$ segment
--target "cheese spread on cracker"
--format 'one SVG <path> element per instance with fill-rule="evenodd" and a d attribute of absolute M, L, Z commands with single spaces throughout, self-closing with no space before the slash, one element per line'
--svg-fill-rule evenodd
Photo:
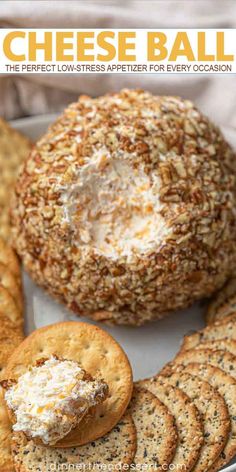
<path fill-rule="evenodd" d="M 106 383 L 102 381 L 94 379 L 74 361 L 68 360 L 61 360 L 53 356 L 46 360 L 43 360 L 19 377 L 16 383 L 12 383 L 5 393 L 5 398 L 8 408 L 13 412 L 16 421 L 13 427 L 14 431 L 23 432 L 29 437 L 33 439 L 39 439 L 46 445 L 52 445 L 65 436 L 81 421 L 88 412 L 91 407 L 95 407 L 106 399 L 108 392 L 108 387 Z"/>

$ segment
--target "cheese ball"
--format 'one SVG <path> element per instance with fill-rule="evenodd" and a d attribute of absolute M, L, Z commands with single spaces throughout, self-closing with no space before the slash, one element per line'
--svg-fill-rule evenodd
<path fill-rule="evenodd" d="M 122 90 L 121 92 L 96 98 L 81 96 L 77 103 L 72 103 L 38 142 L 23 166 L 16 187 L 12 211 L 14 245 L 26 268 L 35 281 L 79 315 L 88 316 L 94 320 L 117 324 L 140 325 L 148 321 L 161 318 L 171 311 L 186 307 L 201 298 L 209 296 L 222 285 L 236 266 L 235 242 L 236 238 L 236 203 L 235 178 L 236 164 L 234 152 L 221 133 L 190 101 L 170 96 L 155 96 L 141 90 Z"/>

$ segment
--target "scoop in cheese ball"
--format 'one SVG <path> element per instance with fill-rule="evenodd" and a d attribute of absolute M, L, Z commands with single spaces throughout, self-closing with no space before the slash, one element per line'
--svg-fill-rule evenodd
<path fill-rule="evenodd" d="M 14 418 L 13 430 L 16 432 L 22 432 L 29 438 L 39 440 L 46 445 L 53 445 L 66 436 L 72 429 L 76 427 L 85 416 L 91 408 L 101 403 L 107 398 L 108 392 L 108 387 L 106 383 L 102 381 L 94 379 L 81 368 L 77 362 L 69 360 L 61 360 L 53 356 L 51 358 L 40 361 L 34 366 L 33 366 L 16 381 L 3 382 L 6 388 L 5 395 L 5 400 L 12 417 Z"/>
<path fill-rule="evenodd" d="M 235 154 L 219 130 L 189 101 L 175 97 L 155 96 L 140 90 L 123 90 L 119 93 L 96 98 L 84 96 L 67 108 L 64 113 L 38 142 L 23 166 L 16 188 L 12 211 L 14 246 L 34 280 L 78 314 L 109 323 L 137 325 L 165 316 L 168 312 L 188 306 L 196 300 L 210 295 L 223 284 L 235 267 L 236 211 Z"/>

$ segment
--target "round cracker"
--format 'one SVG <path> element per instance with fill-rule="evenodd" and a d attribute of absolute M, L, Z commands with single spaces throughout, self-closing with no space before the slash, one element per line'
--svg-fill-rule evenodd
<path fill-rule="evenodd" d="M 17 325 L 22 323 L 22 314 L 18 307 L 17 306 L 14 299 L 6 288 L 1 285 L 0 286 L 0 311 L 6 316 L 14 323 Z"/>
<path fill-rule="evenodd" d="M 236 313 L 235 315 L 228 317 L 225 319 L 217 322 L 209 326 L 202 330 L 190 335 L 185 336 L 182 344 L 180 350 L 180 352 L 194 348 L 198 345 L 206 341 L 212 341 L 222 339 L 228 339 L 236 340 Z"/>
<path fill-rule="evenodd" d="M 17 306 L 22 313 L 23 309 L 23 301 L 22 292 L 19 286 L 18 282 L 12 273 L 8 268 L 7 266 L 1 263 L 0 264 L 0 285 L 7 289 L 14 299 Z"/>
<path fill-rule="evenodd" d="M 217 311 L 215 315 L 214 320 L 213 322 L 226 319 L 226 318 L 235 314 L 236 310 L 236 295 L 234 294 L 235 295 L 230 298 L 229 298 L 227 302 L 220 307 Z"/>
<path fill-rule="evenodd" d="M 226 303 L 232 296 L 236 295 L 236 277 L 232 277 L 232 278 L 227 281 L 227 282 L 219 292 L 215 294 L 208 306 L 206 313 L 206 320 L 207 324 L 211 324 L 215 322 L 218 317 L 217 314 Z"/>
<path fill-rule="evenodd" d="M 174 362 L 167 365 L 163 370 L 167 369 L 167 373 L 169 367 L 176 363 L 181 364 L 187 364 L 191 362 L 206 363 L 219 368 L 232 377 L 236 380 L 236 357 L 232 354 L 226 351 L 219 350 L 213 351 L 209 349 L 195 349 L 189 350 L 178 354 L 174 360 Z"/>
<path fill-rule="evenodd" d="M 68 321 L 54 324 L 38 329 L 28 336 L 14 352 L 9 361 L 6 372 L 6 378 L 17 378 L 28 370 L 29 366 L 35 363 L 37 359 L 53 355 L 78 362 L 86 371 L 96 378 L 103 378 L 109 387 L 109 397 L 101 404 L 97 406 L 91 423 L 86 418 L 82 420 L 77 427 L 58 443 L 55 447 L 67 447 L 85 444 L 103 436 L 115 426 L 123 415 L 129 403 L 133 391 L 132 371 L 128 358 L 118 343 L 105 331 L 91 324 L 73 321 Z"/>
<path fill-rule="evenodd" d="M 22 433 L 14 434 L 12 444 L 12 453 L 16 472 L 34 472 L 39 469 L 42 472 L 47 472 L 51 470 L 55 470 L 55 466 L 59 469 L 60 466 L 65 470 L 71 466 L 71 470 L 80 470 L 98 470 L 95 465 L 100 464 L 104 465 L 104 470 L 119 470 L 116 468 L 120 463 L 122 467 L 120 470 L 127 470 L 134 459 L 136 448 L 136 430 L 131 415 L 126 413 L 114 429 L 105 436 L 90 444 L 82 446 L 70 448 L 50 448 L 43 446 L 35 445 L 34 441 L 28 441 Z M 80 464 L 83 468 L 79 469 Z"/>
<path fill-rule="evenodd" d="M 198 410 L 183 391 L 176 387 L 171 386 L 164 378 L 152 377 L 152 378 L 137 382 L 139 387 L 145 388 L 153 393 L 168 409 L 174 418 L 178 433 L 177 446 L 175 454 L 171 464 L 172 468 L 178 470 L 183 470 L 187 472 L 192 470 L 199 457 L 201 448 L 203 443 L 203 427 Z"/>
<path fill-rule="evenodd" d="M 0 235 L 5 241 L 9 240 L 11 232 L 10 215 L 10 204 L 13 191 L 21 162 L 25 159 L 28 154 L 31 147 L 31 144 L 27 138 L 10 127 L 4 120 L 0 119 L 0 173 L 1 177 L 0 196 Z"/>
<path fill-rule="evenodd" d="M 26 157 L 32 147 L 32 144 L 28 138 L 17 130 L 13 128 L 2 118 L 0 118 L 0 167 L 7 167 L 7 169 L 11 170 L 9 178 L 12 178 L 12 173 L 14 177 L 18 171 L 19 165 Z"/>
<path fill-rule="evenodd" d="M 5 371 L 8 360 L 15 348 L 22 342 L 23 336 L 19 335 L 14 335 L 13 339 L 11 340 L 9 339 L 5 341 L 4 342 L 0 351 L 0 381 L 5 379 L 6 376 Z"/>
<path fill-rule="evenodd" d="M 17 326 L 3 314 L 0 311 L 0 324 L 1 328 L 0 333 L 0 343 L 1 347 L 0 352 L 0 380 L 3 380 L 5 376 L 5 368 L 8 361 L 14 349 L 22 342 L 23 338 L 23 331 L 22 326 Z"/>
<path fill-rule="evenodd" d="M 235 356 L 236 356 L 236 340 L 228 339 L 218 339 L 220 340 L 206 341 L 196 346 L 194 349 L 202 349 L 219 350 L 223 350 L 229 352 Z"/>
<path fill-rule="evenodd" d="M 177 443 L 177 435 L 173 417 L 163 403 L 154 395 L 148 390 L 137 387 L 135 387 L 130 405 L 128 410 L 131 414 L 136 428 L 137 436 L 137 450 L 135 455 L 134 462 L 137 465 L 143 464 L 151 470 L 151 467 L 160 468 L 160 470 L 170 464 L 175 452 Z"/>
<path fill-rule="evenodd" d="M 12 461 L 11 450 L 11 426 L 10 422 L 5 405 L 2 388 L 0 388 L 0 468 L 1 472 L 11 472 L 15 469 Z"/>
<path fill-rule="evenodd" d="M 236 453 L 236 380 L 235 380 L 220 369 L 206 364 L 190 363 L 185 366 L 180 365 L 181 371 L 190 373 L 197 376 L 206 381 L 216 389 L 224 399 L 229 413 L 231 425 L 228 440 L 222 452 L 214 464 L 210 468 L 210 472 L 216 472 L 229 463 Z"/>
<path fill-rule="evenodd" d="M 9 223 L 2 223 L 2 220 L 0 215 L 0 238 L 5 239 L 3 240 L 8 241 L 10 239 L 11 233 L 11 227 Z M 1 207 L 0 210 L 1 212 Z"/>
<path fill-rule="evenodd" d="M 20 269 L 20 265 L 17 257 L 14 251 L 8 244 L 3 241 L 3 239 L 0 239 L 0 262 L 6 265 L 10 270 L 16 277 L 19 282 L 21 276 Z"/>
<path fill-rule="evenodd" d="M 0 311 L 0 328 L 1 326 L 0 333 L 0 341 L 1 347 L 4 342 L 4 340 L 8 338 L 12 338 L 14 333 L 18 335 L 21 334 L 23 337 L 23 333 L 22 324 L 17 325 L 7 317 L 7 315 Z"/>
<path fill-rule="evenodd" d="M 230 426 L 229 416 L 225 402 L 221 395 L 205 381 L 201 380 L 199 377 L 186 373 L 179 372 L 174 370 L 175 366 L 172 371 L 171 368 L 166 378 L 170 384 L 179 388 L 184 391 L 185 394 L 189 396 L 199 411 L 202 417 L 204 429 L 204 443 L 201 450 L 199 458 L 193 470 L 196 472 L 206 472 L 212 466 L 223 450 L 228 437 Z"/>

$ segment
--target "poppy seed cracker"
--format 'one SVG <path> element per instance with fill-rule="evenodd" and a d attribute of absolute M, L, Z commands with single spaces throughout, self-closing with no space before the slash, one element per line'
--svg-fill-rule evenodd
<path fill-rule="evenodd" d="M 136 449 L 136 433 L 133 421 L 130 414 L 125 414 L 113 430 L 103 437 L 91 443 L 79 447 L 61 448 L 50 448 L 43 446 L 36 445 L 33 441 L 27 441 L 24 435 L 20 433 L 14 434 L 12 442 L 12 455 L 16 472 L 34 472 L 39 469 L 42 472 L 47 472 L 51 470 L 56 466 L 57 468 L 61 467 L 61 470 L 77 470 L 98 470 L 99 464 L 105 467 L 101 470 L 110 470 L 107 466 L 114 467 L 122 466 L 119 470 L 126 470 L 133 461 Z"/>
<path fill-rule="evenodd" d="M 231 339 L 227 338 L 229 339 L 222 339 L 210 341 L 206 341 L 196 346 L 194 349 L 209 349 L 214 351 L 217 350 L 223 350 L 228 352 L 236 356 L 236 340 Z"/>
<path fill-rule="evenodd" d="M 226 351 L 220 350 L 213 350 L 207 349 L 201 348 L 203 349 L 195 349 L 182 352 L 179 353 L 174 360 L 174 362 L 167 365 L 163 370 L 167 369 L 168 372 L 168 365 L 172 366 L 177 363 L 182 364 L 191 362 L 206 363 L 219 368 L 232 377 L 236 380 L 236 357 L 232 354 Z"/>
<path fill-rule="evenodd" d="M 225 319 L 218 321 L 213 324 L 208 326 L 204 329 L 193 334 L 185 336 L 182 344 L 180 350 L 181 351 L 192 349 L 201 343 L 208 341 L 223 339 L 229 339 L 236 340 L 236 314 L 234 315 L 230 316 Z"/>
<path fill-rule="evenodd" d="M 225 401 L 229 413 L 231 426 L 228 439 L 222 452 L 214 464 L 210 467 L 210 472 L 216 472 L 221 469 L 232 460 L 236 453 L 236 380 L 231 377 L 219 368 L 207 364 L 189 363 L 184 366 L 180 364 L 180 372 L 188 372 L 199 377 L 207 382 L 211 385 L 221 394 Z"/>
<path fill-rule="evenodd" d="M 236 310 L 236 302 L 235 298 L 236 292 L 236 277 L 231 277 L 227 282 L 220 291 L 213 296 L 208 306 L 206 313 L 206 320 L 207 324 L 212 324 L 218 319 L 229 314 L 234 310 Z M 234 299 L 234 303 L 231 302 L 232 299 Z"/>
<path fill-rule="evenodd" d="M 138 467 L 140 464 L 152 470 L 151 467 L 158 470 L 168 466 L 170 464 L 175 452 L 177 444 L 177 434 L 173 416 L 170 413 L 164 404 L 151 392 L 143 388 L 135 387 L 131 401 L 128 410 L 131 414 L 137 431 L 137 450 L 135 455 L 134 462 Z"/>
<path fill-rule="evenodd" d="M 204 429 L 204 443 L 201 450 L 199 458 L 193 469 L 194 472 L 206 472 L 215 462 L 223 450 L 229 435 L 230 423 L 227 407 L 223 398 L 217 391 L 205 381 L 201 380 L 199 377 L 185 373 L 178 372 L 178 366 L 169 367 L 169 372 L 165 371 L 165 377 L 171 385 L 176 386 L 185 392 L 194 403 L 202 417 Z"/>
<path fill-rule="evenodd" d="M 203 425 L 198 411 L 194 404 L 190 400 L 188 396 L 180 389 L 171 385 L 163 378 L 157 376 L 144 380 L 138 382 L 138 386 L 145 388 L 152 392 L 168 409 L 172 415 L 174 417 L 178 435 L 176 452 L 171 462 L 171 467 L 188 472 L 192 470 L 194 465 L 198 460 L 203 442 Z"/>

